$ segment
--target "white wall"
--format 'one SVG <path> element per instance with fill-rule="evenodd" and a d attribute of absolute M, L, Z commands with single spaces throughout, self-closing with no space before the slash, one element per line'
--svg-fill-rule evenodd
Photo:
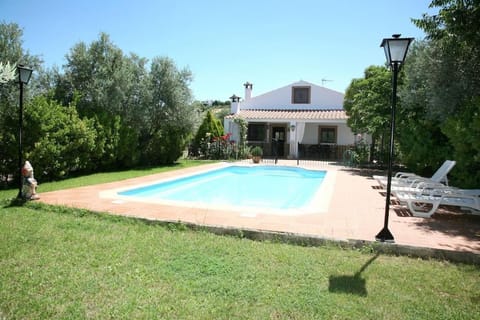
<path fill-rule="evenodd" d="M 240 139 L 239 133 L 239 129 L 237 124 L 232 120 L 228 119 L 224 119 L 224 130 L 226 134 L 228 133 L 232 134 L 230 138 L 230 141 L 234 141 L 238 143 Z"/>
<path fill-rule="evenodd" d="M 302 144 L 318 144 L 319 126 L 337 126 L 337 145 L 349 145 L 354 144 L 354 138 L 353 133 L 349 127 L 345 124 L 337 123 L 321 123 L 323 124 L 315 123 L 307 123 L 305 127 L 305 132 L 303 137 Z"/>
<path fill-rule="evenodd" d="M 257 109 L 298 110 L 311 109 L 315 110 L 322 109 L 343 109 L 343 104 L 344 94 L 336 91 L 332 90 L 304 81 L 300 81 L 289 85 L 266 93 L 258 96 L 253 97 L 240 103 L 240 109 Z M 311 87 L 311 104 L 292 104 L 292 87 L 296 86 L 307 86 Z"/>
<path fill-rule="evenodd" d="M 337 144 L 342 145 L 349 145 L 354 144 L 354 135 L 350 128 L 345 124 L 342 124 L 338 126 L 337 131 Z"/>

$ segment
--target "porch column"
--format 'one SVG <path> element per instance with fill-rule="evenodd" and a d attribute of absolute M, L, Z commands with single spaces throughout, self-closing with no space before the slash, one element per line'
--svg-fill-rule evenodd
<path fill-rule="evenodd" d="M 294 140 L 294 144 L 293 142 L 294 147 L 292 155 L 294 155 L 295 158 L 298 158 L 299 154 L 298 145 L 303 139 L 304 134 L 305 130 L 305 122 L 301 122 L 297 121 L 295 125 L 294 131 L 293 134 Z M 291 147 L 292 149 L 292 145 L 291 143 Z"/>
<path fill-rule="evenodd" d="M 289 158 L 297 158 L 298 153 L 297 134 L 297 122 L 295 121 L 291 121 L 288 127 L 288 130 L 290 130 L 289 137 L 290 135 L 289 144 Z"/>

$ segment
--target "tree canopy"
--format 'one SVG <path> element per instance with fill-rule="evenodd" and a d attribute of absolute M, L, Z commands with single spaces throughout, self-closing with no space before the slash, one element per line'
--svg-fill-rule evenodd
<path fill-rule="evenodd" d="M 432 137 L 446 142 L 439 145 L 437 152 L 446 157 L 453 157 L 457 162 L 457 168 L 452 173 L 461 185 L 468 187 L 480 187 L 480 39 L 480 2 L 476 0 L 434 0 L 429 7 L 439 7 L 439 14 L 431 16 L 424 14 L 422 19 L 413 20 L 415 24 L 424 30 L 428 36 L 426 42 L 418 46 L 416 56 L 417 64 L 407 67 L 409 80 L 401 94 L 404 99 L 408 96 L 417 101 L 425 101 L 421 105 L 424 117 L 432 127 L 431 131 L 437 133 Z M 423 81 L 418 81 L 418 73 L 422 73 Z"/>
<path fill-rule="evenodd" d="M 147 165 L 170 164 L 177 160 L 186 148 L 197 124 L 198 117 L 189 86 L 192 79 L 190 69 L 178 69 L 174 61 L 166 57 L 155 57 L 149 62 L 133 53 L 126 55 L 112 42 L 107 34 L 101 33 L 98 38 L 90 43 L 79 42 L 72 47 L 66 56 L 66 62 L 62 69 L 56 67 L 49 70 L 42 70 L 40 59 L 22 50 L 22 29 L 16 24 L 0 23 L 0 61 L 2 65 L 2 74 L 9 75 L 5 66 L 15 66 L 20 63 L 32 66 L 36 72 L 26 89 L 26 114 L 24 118 L 25 133 L 24 150 L 25 156 L 33 162 L 37 177 L 45 179 L 54 179 L 78 172 L 88 172 Z M 0 87 L 0 172 L 3 177 L 2 181 L 7 181 L 6 177 L 17 172 L 16 168 L 18 108 L 18 84 L 8 78 Z"/>
<path fill-rule="evenodd" d="M 430 3 L 431 8 L 439 7 L 439 14 L 430 16 L 425 13 L 422 18 L 412 21 L 426 32 L 427 39 L 415 41 L 401 70 L 399 81 L 396 138 L 397 155 L 396 159 L 418 173 L 429 174 L 446 159 L 456 160 L 457 164 L 452 173 L 453 181 L 457 186 L 478 188 L 480 184 L 480 35 L 480 2 L 473 0 L 435 0 Z M 390 107 L 391 85 L 390 74 L 385 67 L 371 66 L 365 72 L 365 78 L 353 80 L 346 92 L 344 106 L 351 119 L 347 120 L 353 130 L 371 133 L 374 138 L 383 132 L 382 128 L 389 123 L 388 111 Z"/>

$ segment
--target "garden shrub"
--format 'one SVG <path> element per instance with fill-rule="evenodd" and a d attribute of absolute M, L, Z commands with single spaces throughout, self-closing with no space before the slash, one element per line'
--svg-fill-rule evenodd
<path fill-rule="evenodd" d="M 26 105 L 24 121 L 24 139 L 23 143 L 24 155 L 25 160 L 29 160 L 35 168 L 35 176 L 39 179 L 45 178 L 50 180 L 60 178 L 68 175 L 73 172 L 81 171 L 87 167 L 91 160 L 91 156 L 95 149 L 95 145 L 96 131 L 91 127 L 91 122 L 80 119 L 74 106 L 65 107 L 52 100 L 50 100 L 43 96 L 38 96 Z"/>

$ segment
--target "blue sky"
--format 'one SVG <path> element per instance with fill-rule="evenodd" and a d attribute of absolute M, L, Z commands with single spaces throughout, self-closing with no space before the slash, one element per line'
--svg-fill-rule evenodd
<path fill-rule="evenodd" d="M 420 18 L 423 13 L 435 13 L 428 6 L 432 0 L 301 0 L 293 1 L 271 0 L 150 0 L 74 0 L 0 0 L 0 20 L 7 23 L 16 22 L 24 29 L 23 47 L 33 54 L 41 56 L 47 68 L 56 65 L 60 67 L 65 63 L 65 56 L 76 43 L 82 41 L 88 44 L 98 38 L 100 32 L 106 32 L 114 43 L 126 54 L 133 52 L 142 57 L 150 59 L 157 56 L 167 56 L 173 59 L 179 68 L 189 67 L 195 77 L 191 85 L 196 100 L 214 99 L 227 100 L 233 93 L 243 96 L 243 83 L 247 81 L 253 83 L 253 96 L 302 80 L 318 84 L 337 91 L 344 92 L 353 78 L 362 77 L 367 66 L 384 64 L 385 59 L 383 51 L 379 46 L 382 39 L 396 33 L 422 40 L 425 34 L 411 23 L 411 18 Z"/>

